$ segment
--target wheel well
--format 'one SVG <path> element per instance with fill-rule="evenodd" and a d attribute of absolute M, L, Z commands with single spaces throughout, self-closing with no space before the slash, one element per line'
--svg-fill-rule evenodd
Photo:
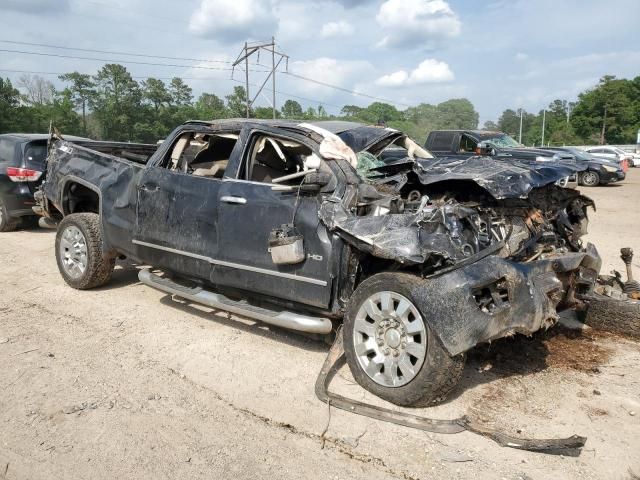
<path fill-rule="evenodd" d="M 66 187 L 63 198 L 63 207 L 65 215 L 84 212 L 99 213 L 100 205 L 100 200 L 99 196 L 94 190 L 76 182 L 69 182 Z"/>

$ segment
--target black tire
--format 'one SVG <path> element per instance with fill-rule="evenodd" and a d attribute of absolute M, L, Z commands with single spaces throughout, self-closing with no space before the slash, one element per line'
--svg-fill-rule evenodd
<path fill-rule="evenodd" d="M 364 370 L 360 364 L 356 353 L 354 337 L 355 320 L 362 303 L 377 292 L 389 291 L 400 294 L 416 306 L 412 293 L 418 283 L 425 281 L 413 275 L 400 273 L 379 273 L 362 282 L 351 297 L 344 320 L 344 346 L 348 365 L 355 379 L 362 387 L 381 398 L 399 406 L 418 407 L 432 406 L 445 400 L 448 395 L 456 386 L 461 378 L 465 362 L 465 354 L 450 357 L 432 332 L 424 314 L 420 313 L 426 332 L 426 354 L 422 365 L 417 373 L 409 382 L 401 386 L 389 387 L 375 382 Z"/>
<path fill-rule="evenodd" d="M 7 232 L 14 231 L 17 227 L 19 221 L 14 218 L 10 217 L 7 209 L 5 204 L 0 197 L 0 232 Z"/>
<path fill-rule="evenodd" d="M 595 329 L 620 334 L 631 338 L 640 339 L 640 301 L 634 300 L 618 300 L 602 295 L 595 294 L 589 301 L 588 308 L 584 317 L 585 323 Z"/>
<path fill-rule="evenodd" d="M 589 170 L 580 174 L 580 185 L 589 187 L 598 186 L 600 183 L 600 175 L 594 171 Z"/>
<path fill-rule="evenodd" d="M 55 247 L 56 258 L 59 270 L 66 283 L 73 288 L 83 290 L 102 286 L 110 280 L 115 266 L 116 257 L 105 257 L 102 248 L 102 234 L 99 214 L 93 213 L 79 213 L 66 216 L 60 223 L 57 229 Z M 86 269 L 78 276 L 72 276 L 64 265 L 60 246 L 65 230 L 69 227 L 75 227 L 83 234 L 86 244 Z"/>

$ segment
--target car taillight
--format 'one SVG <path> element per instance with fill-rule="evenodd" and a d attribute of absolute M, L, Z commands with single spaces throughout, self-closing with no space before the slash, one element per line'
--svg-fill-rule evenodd
<path fill-rule="evenodd" d="M 7 167 L 6 172 L 11 181 L 16 182 L 32 182 L 37 181 L 41 176 L 43 172 L 35 170 L 30 169 L 11 167 Z"/>

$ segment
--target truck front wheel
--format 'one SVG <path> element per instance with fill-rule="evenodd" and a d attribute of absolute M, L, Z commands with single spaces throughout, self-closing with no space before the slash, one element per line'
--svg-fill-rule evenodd
<path fill-rule="evenodd" d="M 397 405 L 419 407 L 429 406 L 442 402 L 458 383 L 464 368 L 464 354 L 452 357 L 442 347 L 417 307 L 412 294 L 416 285 L 423 280 L 413 275 L 396 273 L 379 273 L 361 283 L 351 298 L 344 321 L 344 343 L 347 362 L 354 377 L 361 386 L 381 398 Z"/>
<path fill-rule="evenodd" d="M 99 215 L 94 213 L 78 213 L 66 216 L 60 223 L 57 231 L 55 246 L 57 263 L 60 272 L 67 284 L 76 289 L 89 289 L 103 285 L 110 280 L 115 266 L 115 257 L 104 257 L 102 243 L 102 234 Z"/>

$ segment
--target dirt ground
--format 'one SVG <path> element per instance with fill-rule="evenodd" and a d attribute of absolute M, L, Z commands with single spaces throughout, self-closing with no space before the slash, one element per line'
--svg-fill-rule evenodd
<path fill-rule="evenodd" d="M 640 344 L 611 335 L 563 330 L 560 326 L 532 338 L 516 336 L 471 351 L 462 382 L 448 403 L 416 412 L 434 418 L 454 418 L 465 414 L 514 435 L 543 438 L 579 434 L 589 438 L 580 456 L 553 456 L 503 448 L 490 440 L 470 433 L 438 435 L 387 424 L 329 408 L 314 397 L 313 385 L 329 347 L 297 335 L 178 301 L 138 283 L 136 267 L 120 264 L 109 286 L 81 293 L 66 286 L 57 271 L 53 253 L 54 231 L 24 230 L 0 236 L 0 479 L 229 478 L 425 479 L 430 478 L 527 479 L 632 479 L 640 474 Z M 632 246 L 638 254 L 634 263 L 640 276 L 640 169 L 634 169 L 622 185 L 584 189 L 599 205 L 592 217 L 590 238 L 604 255 L 604 272 L 623 267 L 618 255 L 620 246 Z M 355 398 L 382 403 L 356 386 L 346 368 L 341 371 L 334 389 Z M 328 424 L 324 449 L 320 436 Z"/>

